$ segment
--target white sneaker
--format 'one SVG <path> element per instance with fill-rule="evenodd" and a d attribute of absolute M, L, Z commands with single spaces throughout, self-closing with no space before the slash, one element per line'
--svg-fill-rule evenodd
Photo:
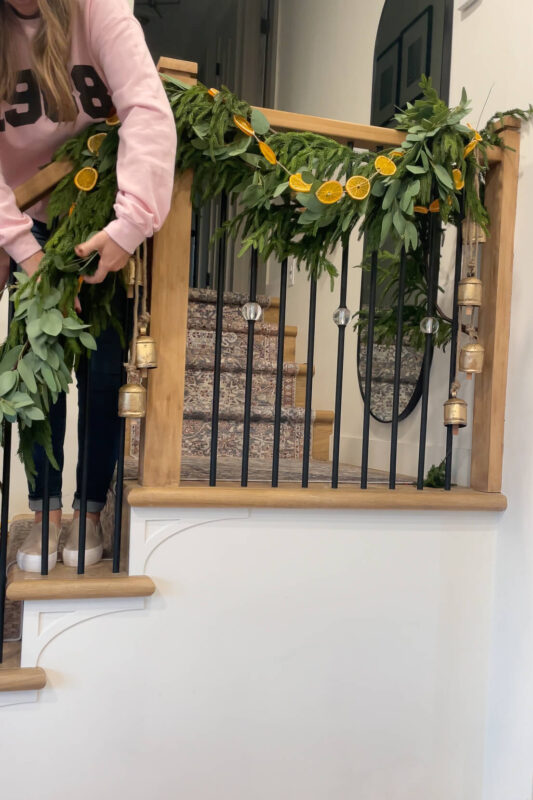
<path fill-rule="evenodd" d="M 85 565 L 87 567 L 97 563 L 102 559 L 103 551 L 103 536 L 100 523 L 96 523 L 88 517 L 86 523 L 86 532 Z M 72 520 L 70 531 L 63 550 L 63 560 L 64 564 L 70 567 L 76 567 L 78 563 L 79 535 L 79 518 Z"/>
<path fill-rule="evenodd" d="M 42 535 L 42 523 L 33 523 L 31 530 L 29 534 L 17 552 L 17 564 L 20 569 L 24 571 L 37 573 L 41 573 Z M 48 569 L 51 570 L 56 566 L 60 527 L 51 521 L 49 524 L 49 550 Z"/>

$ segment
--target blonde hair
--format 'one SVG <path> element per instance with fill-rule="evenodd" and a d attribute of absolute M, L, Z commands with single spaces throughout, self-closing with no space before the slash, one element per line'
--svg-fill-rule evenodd
<path fill-rule="evenodd" d="M 68 66 L 70 56 L 72 23 L 75 11 L 76 0 L 38 0 L 40 15 L 40 24 L 32 43 L 32 66 L 40 88 L 46 100 L 48 114 L 63 122 L 73 121 L 77 115 L 77 108 L 73 98 Z M 10 103 L 16 89 L 18 68 L 17 69 L 12 31 L 21 22 L 7 0 L 0 0 L 0 102 Z"/>

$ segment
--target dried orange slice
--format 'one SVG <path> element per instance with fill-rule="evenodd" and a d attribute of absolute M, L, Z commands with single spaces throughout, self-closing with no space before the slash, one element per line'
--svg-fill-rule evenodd
<path fill-rule="evenodd" d="M 208 90 L 208 94 L 213 98 L 214 98 L 219 94 L 219 90 L 218 90 L 215 88 L 211 88 Z"/>
<path fill-rule="evenodd" d="M 390 157 L 393 158 L 400 158 L 404 156 L 405 154 L 403 150 L 396 150 L 392 152 L 391 151 Z"/>
<path fill-rule="evenodd" d="M 469 123 L 467 123 L 467 125 L 474 133 L 474 140 L 478 143 L 482 141 L 482 137 L 480 133 Z"/>
<path fill-rule="evenodd" d="M 87 192 L 91 191 L 96 185 L 98 178 L 98 171 L 92 167 L 84 167 L 74 176 L 74 183 L 79 190 Z"/>
<path fill-rule="evenodd" d="M 115 113 L 107 118 L 105 121 L 107 125 L 112 127 L 116 126 L 120 124 L 120 120 L 117 114 Z"/>
<path fill-rule="evenodd" d="M 89 137 L 87 141 L 87 146 L 90 152 L 95 155 L 98 153 L 101 146 L 104 140 L 108 135 L 104 132 L 96 134 Z"/>
<path fill-rule="evenodd" d="M 413 209 L 415 213 L 423 214 L 427 214 L 429 213 L 429 209 L 427 207 L 423 206 L 417 206 L 419 205 L 413 207 L 415 208 Z"/>
<path fill-rule="evenodd" d="M 249 136 L 253 136 L 255 132 L 250 124 L 247 119 L 242 116 L 238 115 L 234 115 L 233 120 L 235 125 L 240 131 Z"/>
<path fill-rule="evenodd" d="M 432 213 L 439 213 L 440 211 L 440 201 L 437 199 L 432 202 L 429 207 L 429 211 Z"/>
<path fill-rule="evenodd" d="M 322 184 L 322 186 L 317 190 L 316 195 L 317 199 L 322 203 L 327 205 L 336 203 L 342 198 L 344 191 L 340 182 L 335 180 L 331 180 Z"/>
<path fill-rule="evenodd" d="M 306 193 L 310 192 L 311 188 L 311 184 L 303 181 L 301 173 L 296 173 L 291 175 L 289 179 L 289 185 L 292 190 L 299 193 Z"/>
<path fill-rule="evenodd" d="M 346 192 L 353 200 L 363 200 L 368 196 L 371 186 L 370 181 L 366 177 L 358 175 L 359 176 L 353 176 L 346 182 Z"/>
<path fill-rule="evenodd" d="M 270 164 L 275 165 L 277 162 L 277 158 L 274 152 L 270 146 L 264 142 L 259 142 L 259 148 L 261 152 L 264 157 Z"/>
<path fill-rule="evenodd" d="M 461 170 L 457 169 L 453 169 L 452 173 L 456 190 L 459 191 L 463 189 L 465 185 L 465 182 Z"/>
<path fill-rule="evenodd" d="M 378 156 L 374 164 L 375 168 L 381 175 L 388 176 L 394 175 L 397 171 L 397 167 L 391 159 L 385 156 Z"/>
<path fill-rule="evenodd" d="M 463 154 L 464 158 L 465 158 L 476 148 L 478 143 L 474 138 L 464 149 L 464 153 Z"/>

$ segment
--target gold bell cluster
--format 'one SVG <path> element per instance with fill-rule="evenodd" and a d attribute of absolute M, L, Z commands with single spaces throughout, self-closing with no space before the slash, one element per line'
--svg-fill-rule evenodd
<path fill-rule="evenodd" d="M 134 323 L 134 334 L 130 349 L 130 359 L 126 367 L 128 381 L 119 389 L 119 402 L 118 415 L 123 418 L 138 419 L 146 417 L 147 397 L 147 391 L 141 380 L 147 377 L 148 370 L 157 368 L 157 352 L 156 341 L 148 332 L 148 324 L 150 317 L 146 309 L 146 297 L 143 296 L 142 303 L 143 309 L 139 315 L 139 286 L 144 285 L 146 291 L 146 253 L 142 263 L 138 252 L 137 257 L 131 259 L 126 268 L 126 280 L 129 287 L 133 287 L 135 296 L 134 307 L 135 318 Z"/>
<path fill-rule="evenodd" d="M 477 317 L 483 301 L 483 285 L 478 277 L 479 245 L 485 243 L 486 236 L 482 226 L 468 219 L 463 222 L 462 230 L 463 240 L 463 261 L 466 265 L 466 275 L 460 280 L 458 288 L 459 324 L 459 343 L 464 332 L 469 340 L 461 345 L 458 353 L 457 372 L 463 372 L 470 381 L 473 375 L 482 373 L 484 364 L 485 348 L 478 338 L 478 324 Z M 460 387 L 457 373 L 449 399 L 444 405 L 444 425 L 453 428 L 454 433 L 467 425 L 467 403 L 456 395 Z M 464 315 L 466 324 L 462 324 Z"/>
<path fill-rule="evenodd" d="M 157 353 L 155 339 L 148 335 L 146 325 L 139 325 L 139 333 L 133 346 L 134 350 L 134 364 L 128 367 L 128 383 L 119 389 L 119 416 L 127 418 L 143 418 L 146 414 L 146 389 L 140 381 L 147 376 L 147 370 L 157 368 Z M 138 376 L 138 382 L 135 381 L 135 376 Z"/>

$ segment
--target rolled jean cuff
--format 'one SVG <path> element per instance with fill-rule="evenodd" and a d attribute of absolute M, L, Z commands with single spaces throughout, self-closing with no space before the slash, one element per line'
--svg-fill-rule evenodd
<path fill-rule="evenodd" d="M 43 512 L 43 498 L 35 498 L 29 497 L 29 507 L 31 511 L 36 512 Z M 51 511 L 60 510 L 62 507 L 62 499 L 60 495 L 55 497 L 49 497 L 49 510 Z"/>
<path fill-rule="evenodd" d="M 105 506 L 105 502 L 98 501 L 88 500 L 86 509 L 87 513 L 98 513 L 102 511 Z M 72 506 L 73 510 L 80 511 L 80 499 L 77 497 L 75 497 Z"/>

